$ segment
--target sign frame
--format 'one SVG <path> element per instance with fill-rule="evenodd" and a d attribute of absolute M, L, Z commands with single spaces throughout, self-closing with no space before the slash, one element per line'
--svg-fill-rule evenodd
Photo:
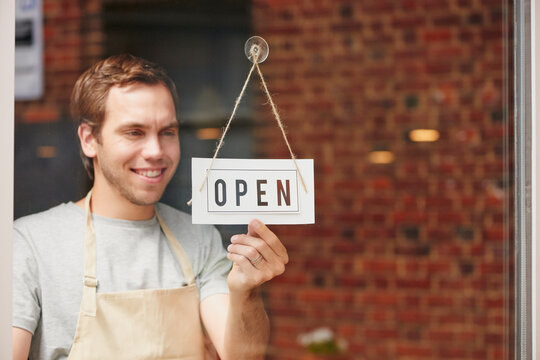
<path fill-rule="evenodd" d="M 241 224 L 247 224 L 255 218 L 267 224 L 311 224 L 315 223 L 314 200 L 314 190 L 313 159 L 296 159 L 297 169 L 292 159 L 215 159 L 208 176 L 205 175 L 212 162 L 211 158 L 196 158 L 192 158 L 192 220 L 194 224 L 218 224 L 222 225 Z M 306 186 L 305 191 L 297 171 L 299 170 Z M 243 183 L 242 192 L 239 194 L 239 182 Z"/>

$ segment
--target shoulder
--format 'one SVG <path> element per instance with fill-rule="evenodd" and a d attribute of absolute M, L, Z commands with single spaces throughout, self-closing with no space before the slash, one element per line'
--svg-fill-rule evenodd
<path fill-rule="evenodd" d="M 47 210 L 33 214 L 21 217 L 14 221 L 14 228 L 17 233 L 34 233 L 32 232 L 44 233 L 64 228 L 69 228 L 78 223 L 77 220 L 84 218 L 83 210 L 79 208 L 73 203 L 63 203 Z"/>
<path fill-rule="evenodd" d="M 14 226 L 22 226 L 34 223 L 44 222 L 48 222 L 52 219 L 65 219 L 67 215 L 69 217 L 77 216 L 82 217 L 85 210 L 77 208 L 79 207 L 71 202 L 69 203 L 63 203 L 53 207 L 44 211 L 28 215 L 21 217 L 14 221 Z"/>

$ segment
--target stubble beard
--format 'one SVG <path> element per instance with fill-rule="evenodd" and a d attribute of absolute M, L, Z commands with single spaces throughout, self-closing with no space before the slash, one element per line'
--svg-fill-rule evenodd
<path fill-rule="evenodd" d="M 119 177 L 118 171 L 109 168 L 107 165 L 101 164 L 100 169 L 104 179 L 111 187 L 120 193 L 120 195 L 131 203 L 138 206 L 146 206 L 155 205 L 161 198 L 165 189 L 165 187 L 158 193 L 156 195 L 149 199 L 142 198 L 142 196 L 138 196 L 132 188 L 131 190 L 131 186 L 126 179 L 122 179 L 120 175 Z"/>

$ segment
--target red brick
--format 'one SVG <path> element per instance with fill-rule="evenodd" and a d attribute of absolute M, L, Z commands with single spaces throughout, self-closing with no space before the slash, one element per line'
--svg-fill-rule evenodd
<path fill-rule="evenodd" d="M 502 242 L 505 238 L 505 234 L 504 229 L 502 226 L 500 226 L 496 228 L 486 229 L 483 232 L 483 238 L 488 241 Z"/>
<path fill-rule="evenodd" d="M 307 284 L 307 278 L 308 278 L 306 273 L 291 273 L 290 271 L 286 271 L 285 273 L 280 276 L 273 279 L 272 282 L 282 284 L 300 285 Z"/>
<path fill-rule="evenodd" d="M 379 0 L 381 1 L 363 3 L 363 10 L 366 14 L 375 15 L 385 15 L 393 10 L 394 6 L 395 6 L 393 2 L 385 0 Z"/>
<path fill-rule="evenodd" d="M 315 270 L 331 270 L 333 267 L 334 262 L 330 259 L 320 258 L 322 257 L 319 257 L 315 258 L 309 258 L 304 261 L 304 266 L 308 271 Z"/>
<path fill-rule="evenodd" d="M 332 9 L 327 7 L 319 7 L 321 8 L 316 8 L 302 9 L 302 15 L 304 18 L 311 19 L 324 18 L 328 18 L 332 13 Z"/>
<path fill-rule="evenodd" d="M 449 4 L 448 0 L 425 0 L 421 2 L 421 3 L 426 11 L 429 13 L 429 12 L 439 10 L 443 10 L 447 11 L 449 8 Z"/>
<path fill-rule="evenodd" d="M 348 242 L 338 242 L 340 243 L 336 243 L 332 244 L 331 249 L 332 253 L 343 254 L 356 254 L 363 253 L 365 248 L 363 244 L 354 243 Z"/>
<path fill-rule="evenodd" d="M 356 21 L 352 22 L 346 22 L 332 25 L 331 27 L 332 31 L 342 32 L 346 32 L 348 33 L 357 31 L 361 31 L 364 27 L 362 22 Z"/>
<path fill-rule="evenodd" d="M 449 240 L 453 238 L 454 234 L 449 229 L 441 228 L 429 228 L 427 231 L 427 237 L 429 240 L 436 241 Z"/>
<path fill-rule="evenodd" d="M 431 56 L 435 58 L 443 60 L 446 59 L 453 59 L 460 58 L 464 57 L 464 50 L 462 47 L 456 46 L 444 46 L 446 47 L 435 48 L 431 48 L 430 51 L 430 56 Z"/>
<path fill-rule="evenodd" d="M 35 123 L 54 122 L 59 120 L 60 114 L 59 109 L 55 106 L 48 106 L 44 107 L 36 107 L 27 109 L 23 115 L 24 121 L 27 123 Z"/>
<path fill-rule="evenodd" d="M 351 275 L 344 275 L 337 278 L 337 284 L 343 287 L 363 288 L 366 286 L 366 282 L 365 278 L 357 276 Z"/>
<path fill-rule="evenodd" d="M 376 305 L 393 306 L 397 304 L 399 299 L 396 295 L 390 293 L 379 292 L 375 293 L 367 293 L 363 294 L 362 299 L 362 303 L 368 305 Z"/>
<path fill-rule="evenodd" d="M 335 297 L 334 292 L 330 289 L 307 289 L 298 291 L 298 296 L 299 300 L 308 303 L 312 302 L 319 303 L 330 303 L 334 301 Z"/>
<path fill-rule="evenodd" d="M 397 16 L 392 19 L 391 23 L 394 28 L 399 29 L 408 29 L 423 26 L 426 22 L 426 17 L 421 15 L 410 15 L 408 16 Z"/>
<path fill-rule="evenodd" d="M 280 306 L 273 305 L 267 307 L 269 315 L 272 316 L 282 316 L 296 318 L 301 318 L 305 316 L 306 316 L 304 309 L 288 306 L 290 305 L 286 305 Z"/>
<path fill-rule="evenodd" d="M 502 262 L 500 263 L 484 263 L 480 265 L 480 269 L 482 274 L 501 274 L 501 276 L 504 272 L 503 271 L 504 268 Z"/>
<path fill-rule="evenodd" d="M 343 324 L 345 325 L 340 325 L 337 331 L 338 336 L 344 337 L 347 338 L 351 338 L 355 335 L 357 330 L 357 326 L 353 324 Z"/>
<path fill-rule="evenodd" d="M 484 336 L 484 340 L 486 344 L 490 344 L 497 345 L 501 344 L 504 340 L 504 338 L 502 334 L 498 333 L 488 333 Z"/>
<path fill-rule="evenodd" d="M 387 189 L 391 186 L 391 182 L 389 178 L 383 177 L 379 177 L 381 178 L 376 178 L 371 181 L 370 186 L 374 188 L 374 189 L 381 190 Z"/>
<path fill-rule="evenodd" d="M 451 325 L 461 325 L 466 324 L 466 319 L 465 315 L 461 314 L 457 314 L 453 313 L 454 314 L 445 314 L 438 317 L 437 321 L 444 324 L 448 326 Z M 479 325 L 481 324 L 476 324 Z"/>
<path fill-rule="evenodd" d="M 378 310 L 374 309 L 376 310 L 370 310 L 368 314 L 368 318 L 373 321 L 380 322 L 390 321 L 391 316 L 390 312 L 385 310 Z"/>
<path fill-rule="evenodd" d="M 464 223 L 465 219 L 463 214 L 464 213 L 460 212 L 440 211 L 437 217 L 439 223 L 448 224 L 460 224 Z"/>
<path fill-rule="evenodd" d="M 451 72 L 453 68 L 451 63 L 447 62 L 431 62 L 427 64 L 426 65 L 426 72 L 431 75 L 436 75 L 447 74 L 451 73 Z"/>
<path fill-rule="evenodd" d="M 395 229 L 390 229 L 378 227 L 364 227 L 361 231 L 363 237 L 369 239 L 386 239 L 395 237 Z"/>
<path fill-rule="evenodd" d="M 332 318 L 339 319 L 346 319 L 354 321 L 363 322 L 365 319 L 365 312 L 360 310 L 348 310 L 336 309 L 338 310 L 333 310 L 330 315 Z"/>
<path fill-rule="evenodd" d="M 415 211 L 400 211 L 398 212 L 394 212 L 393 215 L 394 222 L 398 224 L 401 223 L 421 223 L 426 222 L 428 218 L 427 213 Z"/>
<path fill-rule="evenodd" d="M 416 279 L 411 279 L 407 278 L 409 279 L 399 279 L 395 282 L 398 288 L 407 289 L 428 289 L 431 287 L 431 283 L 429 279 L 421 279 L 423 278 Z"/>
<path fill-rule="evenodd" d="M 450 256 L 455 257 L 460 256 L 464 253 L 463 248 L 459 245 L 455 245 L 450 244 L 446 245 L 442 245 L 438 247 L 438 253 L 443 256 Z"/>
<path fill-rule="evenodd" d="M 365 338 L 369 340 L 383 340 L 394 339 L 398 338 L 398 332 L 394 329 L 371 329 L 369 328 L 364 331 L 363 336 Z"/>
<path fill-rule="evenodd" d="M 443 359 L 463 359 L 467 357 L 467 353 L 464 349 L 453 347 L 446 347 L 442 349 L 439 352 L 438 358 Z"/>
<path fill-rule="evenodd" d="M 437 261 L 432 261 L 428 262 L 427 267 L 427 269 L 428 273 L 433 274 L 439 274 L 437 273 L 445 274 L 449 274 L 452 268 L 452 264 L 449 261 L 445 260 L 439 260 Z"/>
<path fill-rule="evenodd" d="M 437 30 L 426 30 L 423 35 L 424 42 L 425 41 L 429 43 L 438 42 L 449 42 L 452 38 L 453 36 L 452 31 L 445 29 L 439 29 Z"/>
<path fill-rule="evenodd" d="M 437 26 L 447 27 L 454 26 L 459 26 L 461 22 L 461 18 L 459 15 L 455 14 L 444 14 L 446 15 L 439 16 L 435 16 L 433 20 L 434 25 Z"/>
<path fill-rule="evenodd" d="M 359 212 L 357 213 L 345 213 L 336 215 L 336 220 L 342 223 L 359 223 L 363 222 L 366 215 L 366 214 Z"/>
<path fill-rule="evenodd" d="M 455 335 L 453 332 L 446 330 L 430 330 L 427 335 L 427 339 L 430 341 L 437 342 L 451 342 L 455 341 Z"/>
<path fill-rule="evenodd" d="M 432 357 L 433 353 L 432 349 L 426 346 L 414 345 L 398 345 L 396 348 L 396 353 L 400 356 L 409 356 L 415 358 L 415 359 L 428 358 Z"/>
<path fill-rule="evenodd" d="M 428 306 L 433 307 L 452 307 L 454 304 L 454 300 L 447 295 L 443 296 L 432 295 L 427 298 L 427 300 Z"/>
<path fill-rule="evenodd" d="M 387 272 L 394 273 L 396 270 L 397 266 L 395 261 L 393 260 L 367 260 L 363 262 L 362 267 L 364 271 L 369 272 Z"/>

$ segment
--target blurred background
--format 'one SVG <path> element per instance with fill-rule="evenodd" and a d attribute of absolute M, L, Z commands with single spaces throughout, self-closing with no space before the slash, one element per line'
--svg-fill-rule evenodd
<path fill-rule="evenodd" d="M 252 34 L 266 38 L 271 53 L 261 67 L 287 129 L 290 142 L 298 157 L 315 159 L 316 224 L 307 226 L 273 226 L 289 250 L 291 261 L 285 273 L 264 287 L 263 293 L 273 328 L 267 359 L 508 359 L 513 357 L 513 220 L 513 125 L 512 2 L 505 0 L 203 0 L 18 0 L 16 56 L 37 48 L 37 65 L 23 65 L 17 58 L 16 87 L 34 70 L 35 82 L 28 80 L 15 97 L 15 218 L 84 196 L 90 185 L 79 158 L 74 125 L 69 116 L 69 99 L 75 79 L 94 62 L 109 55 L 128 52 L 162 64 L 177 83 L 180 95 L 182 161 L 163 200 L 189 213 L 191 156 L 210 157 L 251 65 L 244 55 L 243 44 Z M 219 156 L 238 158 L 289 158 L 287 149 L 256 78 L 249 89 Z M 243 227 L 220 227 L 225 245 L 232 233 L 246 231 Z M 37 16 L 28 15 L 30 7 L 41 9 Z"/>

